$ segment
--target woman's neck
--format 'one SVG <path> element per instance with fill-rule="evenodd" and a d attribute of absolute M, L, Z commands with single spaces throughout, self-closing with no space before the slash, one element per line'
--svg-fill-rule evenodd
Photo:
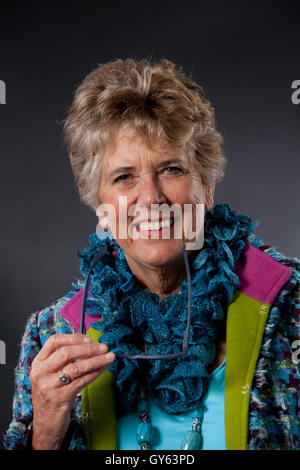
<path fill-rule="evenodd" d="M 159 296 L 160 300 L 165 297 L 175 292 L 180 293 L 180 286 L 182 282 L 186 277 L 186 272 L 184 260 L 184 257 L 177 258 L 169 263 L 162 266 L 157 266 L 141 264 L 132 258 L 127 257 L 125 253 L 125 255 L 127 262 L 134 276 L 151 292 L 155 293 Z M 188 252 L 189 265 L 198 253 L 194 251 L 192 252 Z"/>

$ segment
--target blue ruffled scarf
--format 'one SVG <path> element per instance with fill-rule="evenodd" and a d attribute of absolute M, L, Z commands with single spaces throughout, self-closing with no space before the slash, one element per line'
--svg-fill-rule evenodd
<path fill-rule="evenodd" d="M 199 406 L 207 388 L 208 368 L 215 360 L 217 335 L 225 323 L 227 308 L 231 302 L 234 290 L 239 286 L 239 280 L 235 272 L 235 265 L 249 239 L 258 222 L 251 223 L 251 218 L 230 210 L 227 204 L 215 205 L 213 210 L 206 212 L 204 231 L 204 245 L 190 265 L 192 292 L 192 317 L 188 352 L 185 356 L 171 360 L 132 360 L 118 357 L 108 368 L 115 376 L 117 413 L 121 414 L 136 409 L 141 384 L 165 412 L 174 414 L 196 410 Z M 91 263 L 105 243 L 108 247 L 106 254 L 96 265 L 90 278 L 90 287 L 87 303 L 86 315 L 102 314 L 102 320 L 92 323 L 92 327 L 105 333 L 98 340 L 107 344 L 111 350 L 117 353 L 129 352 L 133 354 L 140 353 L 144 344 L 147 354 L 164 354 L 181 351 L 187 316 L 188 284 L 186 279 L 182 280 L 180 293 L 173 293 L 159 302 L 159 296 L 151 292 L 135 278 L 129 267 L 123 251 L 114 239 L 100 240 L 96 233 L 89 236 L 90 246 L 77 253 L 81 259 L 81 272 L 85 278 Z"/>

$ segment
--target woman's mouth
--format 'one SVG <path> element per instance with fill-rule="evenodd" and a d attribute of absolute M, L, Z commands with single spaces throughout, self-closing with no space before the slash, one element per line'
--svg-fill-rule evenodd
<path fill-rule="evenodd" d="M 158 237 L 171 234 L 170 233 L 170 229 L 174 224 L 174 218 L 172 217 L 169 219 L 164 219 L 159 221 L 151 222 L 144 221 L 139 224 L 136 226 L 136 230 L 141 236 L 152 237 Z"/>

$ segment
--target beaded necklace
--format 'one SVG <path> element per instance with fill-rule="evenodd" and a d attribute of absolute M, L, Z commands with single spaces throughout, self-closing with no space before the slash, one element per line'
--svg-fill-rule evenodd
<path fill-rule="evenodd" d="M 141 387 L 141 392 L 138 400 L 139 422 L 136 433 L 136 440 L 141 450 L 150 450 L 153 439 L 153 432 L 151 418 L 149 408 L 143 387 Z M 185 433 L 181 445 L 181 450 L 197 450 L 201 449 L 202 441 L 202 437 L 201 430 L 204 413 L 203 407 L 200 406 L 197 410 L 197 416 L 193 420 L 192 430 Z"/>

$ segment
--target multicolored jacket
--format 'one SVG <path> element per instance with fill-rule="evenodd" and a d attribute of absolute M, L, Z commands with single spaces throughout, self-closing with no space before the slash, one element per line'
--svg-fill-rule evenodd
<path fill-rule="evenodd" d="M 240 283 L 228 308 L 226 330 L 225 409 L 225 424 L 226 450 L 251 449 L 300 449 L 300 288 L 299 260 L 287 257 L 257 239 L 252 243 L 246 243 L 243 255 L 235 267 Z M 22 341 L 20 356 L 15 372 L 15 391 L 13 405 L 13 419 L 4 437 L 4 444 L 6 449 L 25 449 L 29 447 L 33 415 L 31 398 L 30 371 L 31 363 L 50 335 L 57 333 L 72 333 L 79 330 L 83 289 L 80 283 L 64 296 L 42 310 L 32 314 L 28 320 Z M 64 449 L 117 449 L 115 412 L 112 374 L 106 371 L 76 397 L 71 416 L 71 423 L 63 444 Z M 86 316 L 86 331 L 96 342 L 100 333 L 89 326 L 96 319 Z"/>

